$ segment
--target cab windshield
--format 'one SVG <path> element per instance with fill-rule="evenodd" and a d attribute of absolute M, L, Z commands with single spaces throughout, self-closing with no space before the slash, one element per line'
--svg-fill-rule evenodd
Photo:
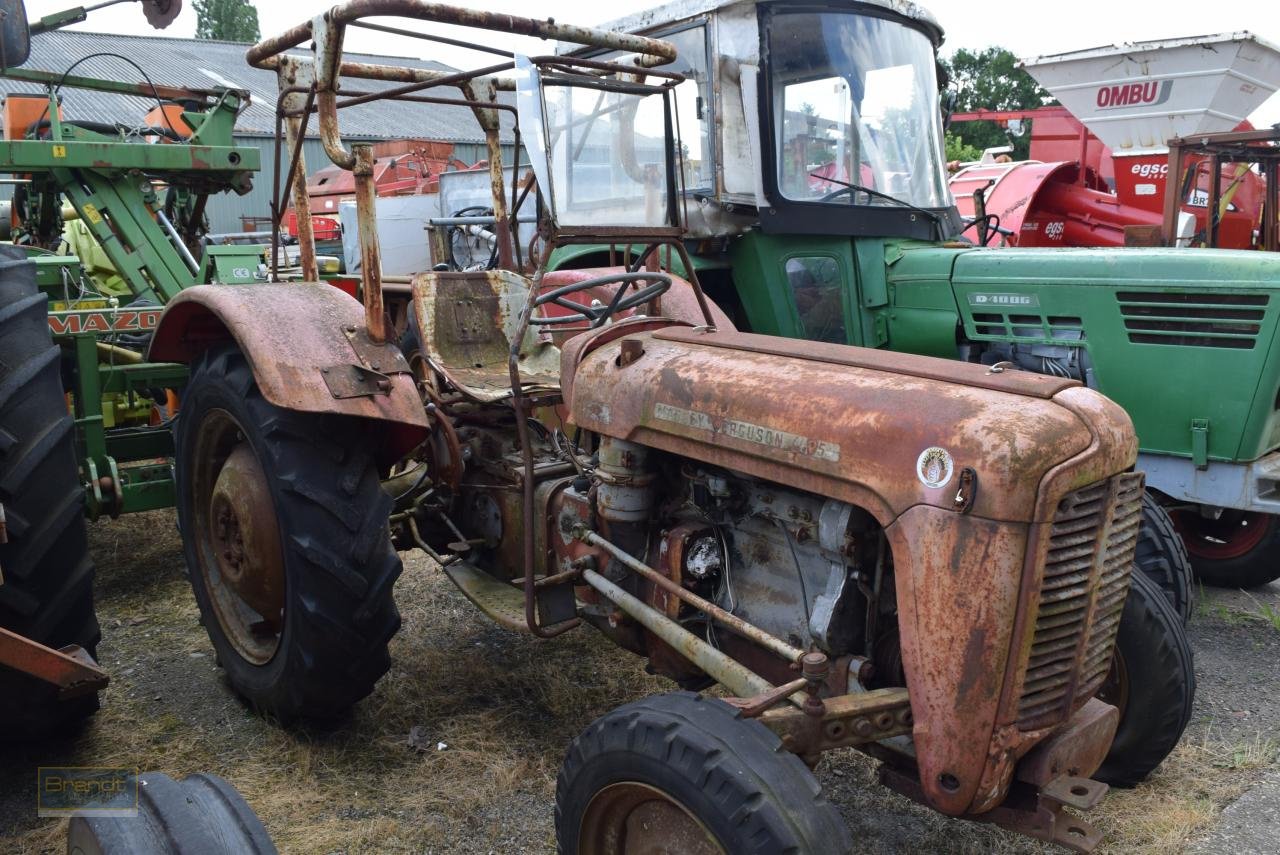
<path fill-rule="evenodd" d="M 836 12 L 779 12 L 768 31 L 778 189 L 785 198 L 796 201 L 846 205 L 894 206 L 893 200 L 859 190 L 854 184 L 920 208 L 943 208 L 953 204 L 944 177 L 943 143 L 933 46 L 924 33 L 896 21 L 873 16 Z"/>

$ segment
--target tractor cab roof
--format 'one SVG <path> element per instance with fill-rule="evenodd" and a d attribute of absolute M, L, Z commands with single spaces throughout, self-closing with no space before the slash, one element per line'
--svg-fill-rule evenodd
<path fill-rule="evenodd" d="M 713 12 L 753 5 L 770 5 L 774 6 L 801 5 L 810 8 L 820 6 L 842 10 L 856 10 L 860 8 L 881 9 L 895 13 L 916 22 L 927 30 L 936 48 L 941 45 L 944 37 L 943 29 L 934 15 L 924 7 L 909 0 L 821 0 L 810 0 L 674 0 L 667 3 L 601 24 L 600 28 L 616 32 L 641 33 Z M 557 53 L 574 53 L 582 50 L 580 45 L 561 43 L 557 47 Z"/>

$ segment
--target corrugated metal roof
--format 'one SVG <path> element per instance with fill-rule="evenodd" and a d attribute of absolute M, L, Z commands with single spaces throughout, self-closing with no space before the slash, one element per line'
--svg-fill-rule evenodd
<path fill-rule="evenodd" d="M 80 60 L 72 74 L 140 83 L 137 70 L 117 57 L 91 55 L 105 53 L 118 54 L 137 62 L 156 85 L 186 86 L 194 88 L 233 87 L 250 91 L 251 103 L 238 117 L 237 133 L 273 136 L 275 127 L 276 77 L 273 71 L 252 68 L 245 60 L 246 44 L 221 41 L 97 33 L 65 30 L 33 36 L 30 61 L 23 67 L 61 73 Z M 339 113 L 343 138 L 377 139 L 420 138 L 459 142 L 481 142 L 484 136 L 469 108 L 382 101 L 346 108 Z M 62 98 L 65 116 L 86 121 L 109 122 L 139 120 L 155 103 L 145 99 L 77 89 L 64 89 Z M 451 71 L 452 67 L 429 60 L 349 54 L 348 60 Z M 39 86 L 0 78 L 0 93 L 39 92 Z M 347 89 L 371 91 L 393 85 L 374 81 L 350 80 Z M 429 94 L 458 98 L 458 89 L 450 87 Z M 504 131 L 511 126 L 510 114 L 502 113 Z M 315 118 L 310 127 L 315 136 Z"/>

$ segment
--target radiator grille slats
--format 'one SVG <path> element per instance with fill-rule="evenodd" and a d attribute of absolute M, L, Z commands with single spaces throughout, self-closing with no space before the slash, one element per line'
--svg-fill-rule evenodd
<path fill-rule="evenodd" d="M 1017 723 L 1024 731 L 1051 726 L 1065 719 L 1073 709 L 1097 691 L 1108 671 L 1129 582 L 1129 577 L 1140 523 L 1143 475 L 1126 473 L 1072 492 L 1060 501 L 1053 520 L 1041 583 L 1034 607 L 1034 633 L 1018 700 Z"/>

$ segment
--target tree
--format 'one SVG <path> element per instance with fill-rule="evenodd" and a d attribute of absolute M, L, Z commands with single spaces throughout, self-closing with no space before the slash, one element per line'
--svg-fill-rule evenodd
<path fill-rule="evenodd" d="M 966 142 L 965 138 L 949 130 L 945 133 L 945 156 L 948 163 L 956 161 L 963 162 L 972 162 L 981 159 L 982 150 Z"/>
<path fill-rule="evenodd" d="M 967 112 L 981 110 L 1012 110 L 1033 109 L 1053 102 L 1048 93 L 1025 71 L 1017 67 L 1017 58 L 1011 51 L 1000 47 L 990 47 L 977 52 L 962 48 L 948 60 L 941 60 L 944 71 L 957 95 L 955 112 Z M 970 122 L 952 129 L 961 132 L 965 143 L 980 150 L 991 147 L 1013 144 L 1015 160 L 1027 157 L 1030 143 L 1029 136 L 1013 137 L 1002 127 L 992 122 Z"/>
<path fill-rule="evenodd" d="M 251 0 L 195 0 L 194 5 L 197 16 L 196 38 L 249 43 L 257 42 L 261 37 L 257 11 Z"/>

